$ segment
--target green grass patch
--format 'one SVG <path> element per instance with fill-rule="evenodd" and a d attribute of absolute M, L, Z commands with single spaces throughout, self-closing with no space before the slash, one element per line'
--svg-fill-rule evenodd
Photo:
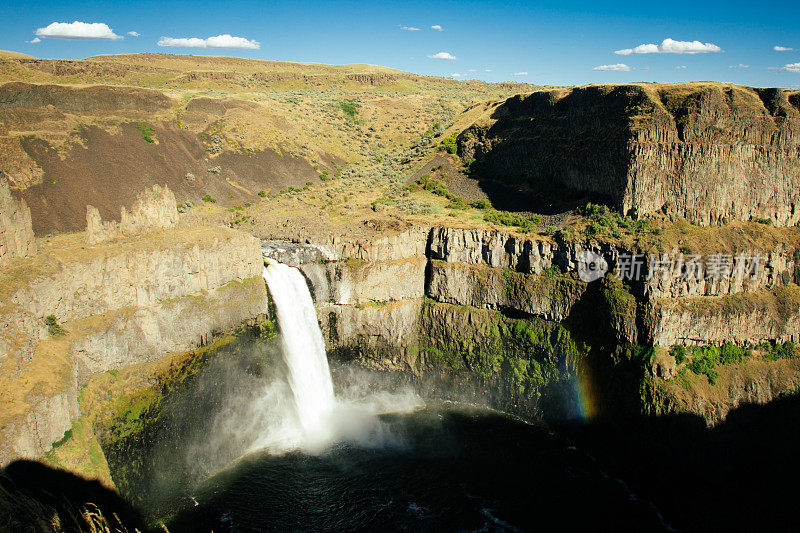
<path fill-rule="evenodd" d="M 492 210 L 484 213 L 484 221 L 503 226 L 516 227 L 523 232 L 532 232 L 536 231 L 541 223 L 541 217 L 537 215 L 528 216 L 502 211 L 496 211 Z"/>
<path fill-rule="evenodd" d="M 349 120 L 354 122 L 357 121 L 359 110 L 358 112 L 359 105 L 357 101 L 353 100 L 345 100 L 339 102 L 340 108 L 344 114 Z"/>
<path fill-rule="evenodd" d="M 155 142 L 155 140 L 153 137 L 155 130 L 143 123 L 135 124 L 135 128 L 140 132 L 142 137 L 146 142 L 151 144 Z"/>
<path fill-rule="evenodd" d="M 625 235 L 639 236 L 645 233 L 648 229 L 650 225 L 650 221 L 645 219 L 636 220 L 628 216 L 623 216 L 616 211 L 604 205 L 588 203 L 583 207 L 578 209 L 577 212 L 586 218 L 588 222 L 584 230 L 585 235 L 590 238 L 597 236 L 605 236 L 618 239 Z"/>
<path fill-rule="evenodd" d="M 58 447 L 63 445 L 64 444 L 72 438 L 73 428 L 69 428 L 64 434 L 61 439 L 57 441 L 52 444 L 52 448 L 58 448 Z"/>

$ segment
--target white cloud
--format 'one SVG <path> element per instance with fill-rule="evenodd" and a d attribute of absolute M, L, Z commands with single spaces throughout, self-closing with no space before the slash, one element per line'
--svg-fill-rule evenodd
<path fill-rule="evenodd" d="M 439 31 L 443 31 L 443 27 L 442 26 L 437 24 L 438 25 L 432 25 L 431 28 L 433 30 Z"/>
<path fill-rule="evenodd" d="M 800 62 L 789 64 L 788 64 L 783 67 L 782 67 L 778 70 L 789 72 L 799 72 L 800 74 Z"/>
<path fill-rule="evenodd" d="M 139 37 L 140 35 L 138 32 L 134 31 L 131 31 L 127 32 L 127 35 L 134 37 Z"/>
<path fill-rule="evenodd" d="M 792 51 L 796 50 L 794 48 L 775 45 L 772 50 L 781 52 L 786 51 Z"/>
<path fill-rule="evenodd" d="M 408 26 L 401 26 L 401 29 L 407 31 L 421 31 L 421 29 L 416 27 Z"/>
<path fill-rule="evenodd" d="M 654 44 L 642 44 L 632 49 L 624 49 L 615 51 L 614 53 L 619 55 L 642 54 L 655 53 L 659 53 L 660 51 L 658 46 Z"/>
<path fill-rule="evenodd" d="M 687 69 L 687 66 L 685 65 L 679 65 L 675 67 L 675 68 L 679 70 Z"/>
<path fill-rule="evenodd" d="M 634 48 L 624 49 L 613 52 L 619 55 L 661 53 L 694 54 L 724 51 L 718 46 L 712 43 L 703 43 L 699 41 L 678 41 L 668 38 L 663 40 L 660 45 L 652 44 L 643 44 L 639 45 Z"/>
<path fill-rule="evenodd" d="M 32 44 L 36 44 L 41 42 L 41 39 L 38 37 L 34 37 L 33 39 L 29 41 L 24 41 L 27 43 Z"/>
<path fill-rule="evenodd" d="M 737 65 L 730 65 L 729 68 L 732 69 L 746 69 L 750 68 L 750 65 L 741 64 L 741 63 Z"/>
<path fill-rule="evenodd" d="M 484 72 L 488 73 L 492 72 L 492 69 L 485 69 Z"/>
<path fill-rule="evenodd" d="M 122 37 L 116 34 L 104 23 L 88 23 L 77 21 L 70 23 L 54 22 L 43 28 L 38 28 L 35 32 L 36 37 L 63 39 L 98 39 L 113 40 L 122 39 Z"/>
<path fill-rule="evenodd" d="M 527 76 L 528 74 L 528 72 L 523 71 L 521 72 L 516 72 L 511 74 L 511 76 Z"/>
<path fill-rule="evenodd" d="M 210 48 L 213 49 L 260 49 L 260 43 L 254 40 L 249 40 L 245 38 L 224 34 L 203 39 L 195 37 L 189 38 L 182 38 L 162 37 L 158 42 L 158 46 L 169 47 Z"/>
<path fill-rule="evenodd" d="M 455 60 L 458 58 L 447 52 L 438 52 L 438 53 L 431 55 L 426 56 L 431 59 Z"/>
<path fill-rule="evenodd" d="M 462 75 L 459 73 L 453 73 L 452 72 L 451 77 L 459 77 Z"/>
<path fill-rule="evenodd" d="M 628 65 L 621 63 L 616 64 L 598 65 L 591 70 L 600 71 L 612 71 L 627 72 L 632 69 Z"/>

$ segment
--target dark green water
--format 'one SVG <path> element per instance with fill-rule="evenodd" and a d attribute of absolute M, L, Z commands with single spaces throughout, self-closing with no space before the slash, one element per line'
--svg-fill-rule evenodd
<path fill-rule="evenodd" d="M 605 475 L 590 456 L 566 445 L 544 429 L 492 411 L 440 403 L 411 413 L 381 416 L 385 429 L 380 445 L 341 442 L 316 455 L 295 451 L 278 455 L 261 452 L 251 453 L 192 491 L 197 504 L 188 502 L 170 525 L 170 531 L 476 531 L 548 531 L 552 530 L 617 531 L 648 531 L 668 529 L 653 506 L 636 498 L 623 483 Z"/>

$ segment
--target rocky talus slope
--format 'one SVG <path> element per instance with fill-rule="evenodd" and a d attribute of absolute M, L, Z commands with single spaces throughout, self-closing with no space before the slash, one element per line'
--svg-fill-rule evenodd
<path fill-rule="evenodd" d="M 0 272 L 0 447 L 0 462 L 4 463 L 19 457 L 39 457 L 68 430 L 79 415 L 78 392 L 92 374 L 114 370 L 137 363 L 157 360 L 166 354 L 187 351 L 208 342 L 215 334 L 233 330 L 245 323 L 253 322 L 266 311 L 266 290 L 261 274 L 261 255 L 258 239 L 226 228 L 152 229 L 144 231 L 138 226 L 140 233 L 134 237 L 122 235 L 98 245 L 87 245 L 85 234 L 63 235 L 44 243 L 37 255 L 18 260 Z M 142 196 L 157 202 L 170 194 L 166 189 Z M 141 207 L 143 212 L 158 212 L 157 206 Z"/>
<path fill-rule="evenodd" d="M 594 195 L 619 207 L 623 212 L 642 214 L 658 212 L 683 217 L 696 224 L 707 225 L 736 220 L 768 219 L 777 225 L 796 225 L 800 220 L 800 92 L 781 89 L 756 89 L 726 84 L 688 84 L 666 85 L 637 84 L 613 86 L 596 86 L 547 90 L 510 98 L 459 136 L 459 155 L 465 160 L 476 159 L 473 167 L 478 174 L 500 180 L 526 183 L 536 190 L 551 192 L 564 188 L 579 194 Z"/>

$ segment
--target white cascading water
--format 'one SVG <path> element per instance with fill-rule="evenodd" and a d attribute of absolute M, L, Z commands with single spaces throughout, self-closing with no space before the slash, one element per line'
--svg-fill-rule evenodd
<path fill-rule="evenodd" d="M 332 382 L 323 339 L 317 320 L 315 308 L 305 279 L 298 269 L 277 262 L 265 257 L 267 265 L 262 272 L 277 308 L 277 317 L 281 333 L 284 357 L 289 371 L 288 380 L 293 394 L 299 420 L 306 437 L 316 434 L 328 425 L 328 420 L 335 407 L 335 400 Z"/>

